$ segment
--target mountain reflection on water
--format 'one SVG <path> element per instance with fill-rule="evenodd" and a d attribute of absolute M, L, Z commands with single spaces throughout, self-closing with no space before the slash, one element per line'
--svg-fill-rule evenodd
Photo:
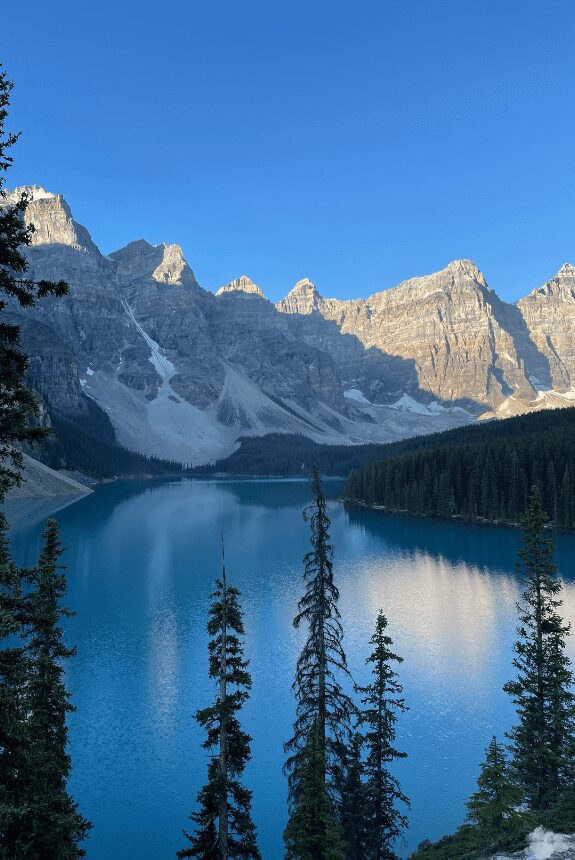
<path fill-rule="evenodd" d="M 31 564 L 39 549 L 42 526 L 53 508 L 62 528 L 69 585 L 67 602 L 79 614 L 67 624 L 69 638 L 79 649 L 68 670 L 68 683 L 78 710 L 70 719 L 70 743 L 74 766 L 72 790 L 95 827 L 88 843 L 88 856 L 97 860 L 128 855 L 153 860 L 172 857 L 183 844 L 181 833 L 204 778 L 207 756 L 193 714 L 214 695 L 207 677 L 206 620 L 212 581 L 218 570 L 218 533 L 224 529 L 230 579 L 241 589 L 246 622 L 246 651 L 252 661 L 253 693 L 244 713 L 244 725 L 253 737 L 253 757 L 245 776 L 254 793 L 254 810 L 263 858 L 274 860 L 284 857 L 281 836 L 287 814 L 282 743 L 289 736 L 293 714 L 291 682 L 302 635 L 291 625 L 301 587 L 301 558 L 307 549 L 308 529 L 300 513 L 310 497 L 307 482 L 237 480 L 126 481 L 106 485 L 74 504 L 19 502 L 7 506 L 14 552 L 20 564 Z M 494 732 L 501 738 L 513 719 L 513 710 L 501 687 L 510 674 L 519 585 L 515 570 L 520 531 L 387 516 L 377 512 L 344 507 L 338 500 L 343 482 L 326 481 L 346 649 L 352 675 L 361 684 L 367 677 L 364 663 L 376 614 L 383 607 L 397 652 L 405 658 L 400 670 L 409 711 L 398 723 L 398 743 L 410 756 L 395 769 L 412 804 L 404 855 L 421 841 L 453 830 L 463 820 L 465 799 L 473 789 L 484 748 Z M 575 588 L 570 560 L 575 546 L 574 536 L 558 535 L 556 558 L 565 581 L 564 618 L 575 622 Z M 575 644 L 570 640 L 569 653 L 575 660 Z"/>

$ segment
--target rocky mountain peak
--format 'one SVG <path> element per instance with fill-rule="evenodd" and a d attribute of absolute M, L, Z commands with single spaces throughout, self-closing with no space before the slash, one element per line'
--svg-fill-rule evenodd
<path fill-rule="evenodd" d="M 8 203 L 15 203 L 25 191 L 30 199 L 26 209 L 26 219 L 35 226 L 35 231 L 32 237 L 31 247 L 58 245 L 70 247 L 77 251 L 100 256 L 99 251 L 86 228 L 74 221 L 70 208 L 63 196 L 46 191 L 42 186 L 30 185 L 17 188 L 7 194 L 6 199 Z"/>
<path fill-rule="evenodd" d="M 157 281 L 170 284 L 181 284 L 185 277 L 184 273 L 189 267 L 184 257 L 182 248 L 177 244 L 171 243 L 158 246 L 162 251 L 162 260 L 153 272 L 152 277 Z"/>
<path fill-rule="evenodd" d="M 569 263 L 565 263 L 551 280 L 544 286 L 551 292 L 555 291 L 559 293 L 567 293 L 572 296 L 575 289 L 575 266 Z"/>
<path fill-rule="evenodd" d="M 259 286 L 254 283 L 248 276 L 243 275 L 238 278 L 219 288 L 216 293 L 216 297 L 226 293 L 237 292 L 241 292 L 253 295 L 256 295 L 262 298 L 266 298 L 265 295 Z"/>
<path fill-rule="evenodd" d="M 18 187 L 12 191 L 8 192 L 6 196 L 7 202 L 11 204 L 17 202 L 24 192 L 26 194 L 31 202 L 43 199 L 51 199 L 57 196 L 38 185 L 27 185 Z"/>
<path fill-rule="evenodd" d="M 445 269 L 438 273 L 439 277 L 443 275 L 451 279 L 452 286 L 469 286 L 469 282 L 484 288 L 489 289 L 483 274 L 478 267 L 473 261 L 466 259 L 460 259 L 451 262 Z"/>
<path fill-rule="evenodd" d="M 145 240 L 141 239 L 132 242 L 123 248 L 109 255 L 111 259 L 116 261 L 118 274 L 124 280 L 128 282 L 144 279 L 151 279 L 162 284 L 189 286 L 198 286 L 193 272 L 184 257 L 182 248 L 177 244 L 164 244 L 152 245 Z"/>
<path fill-rule="evenodd" d="M 308 278 L 303 278 L 296 283 L 285 298 L 276 305 L 277 309 L 281 312 L 295 314 L 311 314 L 314 310 L 318 310 L 323 300 L 314 283 Z"/>
<path fill-rule="evenodd" d="M 565 263 L 553 277 L 543 285 L 534 289 L 529 295 L 522 299 L 517 303 L 518 307 L 524 308 L 534 301 L 536 302 L 542 298 L 563 300 L 575 298 L 575 266 L 569 263 Z"/>

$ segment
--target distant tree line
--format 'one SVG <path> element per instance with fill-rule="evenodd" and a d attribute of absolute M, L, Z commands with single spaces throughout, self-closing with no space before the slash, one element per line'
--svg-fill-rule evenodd
<path fill-rule="evenodd" d="M 575 529 L 575 410 L 570 408 L 505 420 L 482 428 L 461 428 L 444 444 L 429 442 L 420 448 L 368 464 L 350 473 L 345 492 L 346 497 L 371 505 L 380 505 L 390 511 L 402 511 L 421 515 L 519 523 L 526 509 L 530 490 L 534 486 L 539 488 L 545 509 L 556 528 Z"/>
<path fill-rule="evenodd" d="M 386 446 L 374 444 L 358 445 L 326 445 L 318 443 L 300 434 L 283 434 L 274 433 L 259 437 L 240 437 L 238 449 L 228 457 L 216 461 L 213 465 L 197 467 L 193 472 L 199 474 L 212 474 L 217 473 L 238 475 L 308 477 L 315 465 L 323 476 L 346 476 L 350 470 L 383 455 Z"/>

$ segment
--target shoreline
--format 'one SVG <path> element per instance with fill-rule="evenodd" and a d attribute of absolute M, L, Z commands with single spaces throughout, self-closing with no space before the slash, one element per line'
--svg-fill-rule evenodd
<path fill-rule="evenodd" d="M 522 523 L 503 520 L 492 520 L 480 517 L 469 517 L 459 514 L 448 516 L 443 516 L 413 512 L 405 509 L 389 508 L 383 505 L 369 504 L 360 500 L 343 497 L 338 498 L 342 504 L 375 511 L 393 516 L 401 516 L 420 519 L 448 522 L 466 525 L 479 525 L 513 529 L 522 529 Z M 553 523 L 548 523 L 544 528 L 564 534 L 575 534 L 575 529 L 556 529 Z"/>

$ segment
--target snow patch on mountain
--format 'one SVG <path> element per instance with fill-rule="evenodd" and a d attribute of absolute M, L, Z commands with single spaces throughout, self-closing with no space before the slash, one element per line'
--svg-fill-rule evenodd
<path fill-rule="evenodd" d="M 397 401 L 391 404 L 391 408 L 423 415 L 432 415 L 434 411 L 417 401 L 409 395 L 404 393 Z"/>
<path fill-rule="evenodd" d="M 134 314 L 128 302 L 124 297 L 119 297 L 124 309 L 138 331 L 150 348 L 151 352 L 151 356 L 150 360 L 164 384 L 168 383 L 175 370 L 174 364 L 164 355 L 160 347 L 145 331 L 136 319 Z"/>
<path fill-rule="evenodd" d="M 369 404 L 371 403 L 363 394 L 359 389 L 355 388 L 351 388 L 344 391 L 344 396 L 348 399 L 362 403 Z"/>

